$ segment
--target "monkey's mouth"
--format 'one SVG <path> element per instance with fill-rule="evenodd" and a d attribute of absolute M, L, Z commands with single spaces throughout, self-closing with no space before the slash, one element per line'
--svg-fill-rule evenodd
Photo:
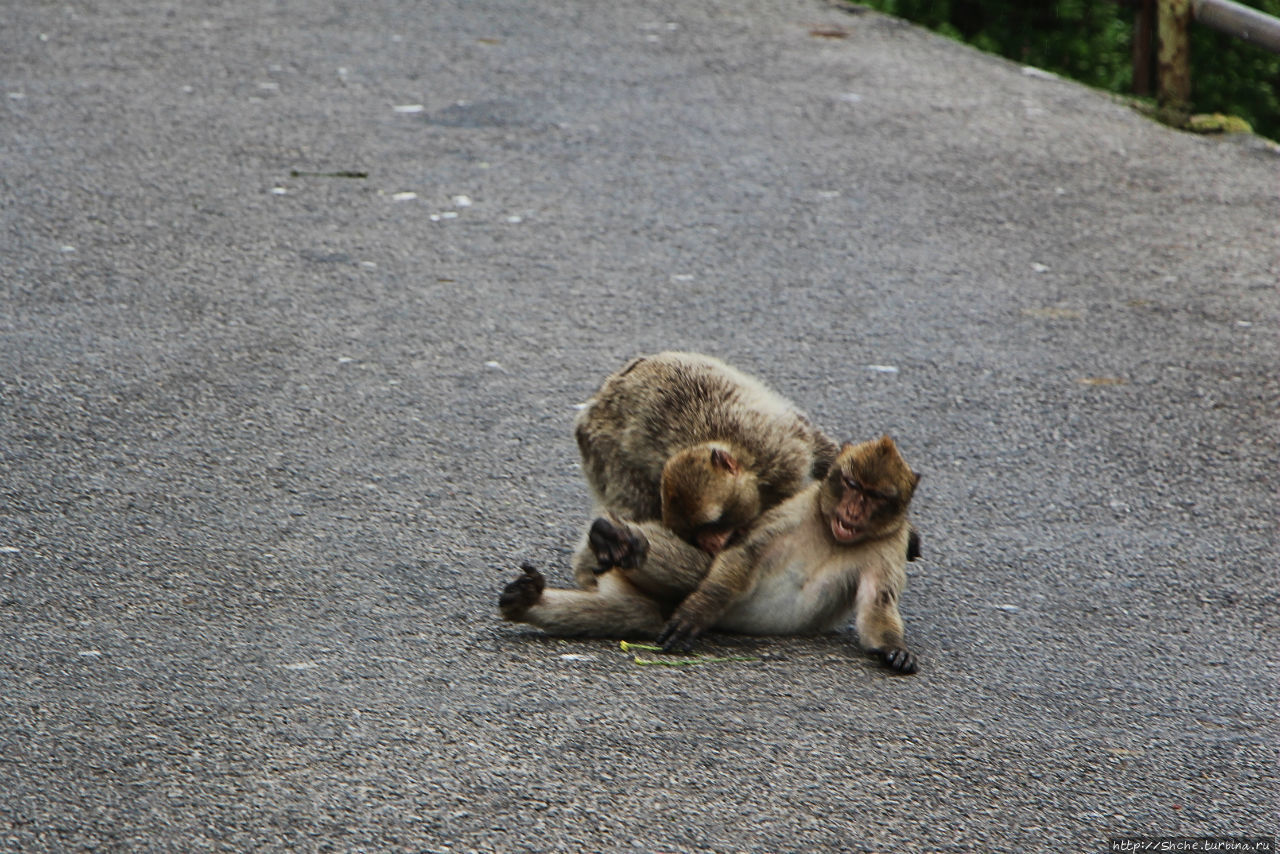
<path fill-rule="evenodd" d="M 831 530 L 834 537 L 838 542 L 845 543 L 850 543 L 858 539 L 862 532 L 861 529 L 846 522 L 836 515 L 833 515 L 831 521 Z"/>
<path fill-rule="evenodd" d="M 704 551 L 714 556 L 724 549 L 736 532 L 730 528 L 720 528 L 713 526 L 705 526 L 695 531 L 694 538 L 697 545 Z"/>

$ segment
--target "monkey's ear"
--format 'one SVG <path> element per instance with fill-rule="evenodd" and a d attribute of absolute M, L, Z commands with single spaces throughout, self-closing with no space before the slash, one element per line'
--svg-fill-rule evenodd
<path fill-rule="evenodd" d="M 737 474 L 739 470 L 739 465 L 735 458 L 727 451 L 721 448 L 713 448 L 710 457 L 710 461 L 713 467 L 721 469 L 731 474 Z"/>
<path fill-rule="evenodd" d="M 922 478 L 922 474 L 913 470 L 912 469 L 911 473 L 913 480 L 913 489 L 917 486 Z"/>

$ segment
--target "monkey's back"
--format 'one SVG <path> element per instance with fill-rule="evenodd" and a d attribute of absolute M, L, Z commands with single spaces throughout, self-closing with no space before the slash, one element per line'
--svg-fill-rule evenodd
<path fill-rule="evenodd" d="M 790 496 L 815 477 L 823 476 L 838 450 L 835 444 L 812 424 L 797 407 L 756 378 L 712 357 L 694 353 L 666 352 L 633 360 L 605 381 L 575 421 L 575 431 L 587 482 L 604 508 L 642 521 L 661 517 L 660 483 L 664 462 L 682 448 L 713 441 L 728 442 L 759 478 L 762 504 L 766 509 Z"/>

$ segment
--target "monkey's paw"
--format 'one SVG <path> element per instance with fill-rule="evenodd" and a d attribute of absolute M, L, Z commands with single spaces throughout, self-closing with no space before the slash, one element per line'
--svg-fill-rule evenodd
<path fill-rule="evenodd" d="M 623 523 L 600 517 L 593 522 L 588 534 L 589 546 L 597 561 L 596 574 L 606 572 L 613 568 L 632 569 L 640 568 L 648 553 L 648 544 L 644 537 Z"/>
<path fill-rule="evenodd" d="M 529 608 L 540 599 L 546 584 L 545 577 L 529 563 L 524 563 L 520 566 L 525 574 L 506 585 L 499 597 L 499 608 L 505 620 L 518 621 Z"/>
<path fill-rule="evenodd" d="M 916 655 L 905 648 L 897 647 L 898 648 L 880 649 L 875 651 L 882 664 L 889 669 L 901 674 L 910 674 L 918 672 L 918 659 Z"/>
<path fill-rule="evenodd" d="M 698 622 L 676 613 L 667 623 L 657 638 L 657 643 L 662 646 L 663 651 L 668 653 L 677 652 L 687 653 L 692 651 L 693 643 L 704 631 L 704 627 Z"/>

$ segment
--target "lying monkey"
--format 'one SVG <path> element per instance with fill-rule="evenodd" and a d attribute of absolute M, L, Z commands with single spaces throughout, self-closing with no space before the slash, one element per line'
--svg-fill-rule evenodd
<path fill-rule="evenodd" d="M 530 566 L 503 590 L 498 604 L 505 620 L 527 623 L 560 636 L 656 636 L 666 651 L 688 650 L 696 638 L 710 628 L 753 634 L 795 634 L 833 630 L 853 616 L 862 647 L 895 672 L 912 673 L 918 669 L 917 656 L 906 648 L 897 602 L 905 583 L 905 563 L 919 551 L 906 514 L 919 478 L 907 465 L 891 437 L 843 447 L 825 477 L 765 513 L 740 542 L 713 556 L 681 539 L 659 523 L 598 518 L 591 527 L 588 546 L 600 571 L 595 589 L 547 589 L 542 574 Z"/>

